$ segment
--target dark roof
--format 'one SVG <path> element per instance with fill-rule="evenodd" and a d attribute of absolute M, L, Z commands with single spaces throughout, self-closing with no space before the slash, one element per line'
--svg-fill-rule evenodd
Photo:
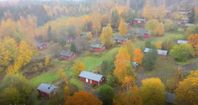
<path fill-rule="evenodd" d="M 54 85 L 50 84 L 43 83 L 39 85 L 37 89 L 38 90 L 45 93 L 49 94 L 53 92 L 54 91 L 56 91 L 54 90 L 58 88 Z"/>
<path fill-rule="evenodd" d="M 98 81 L 99 82 L 103 77 L 103 75 L 94 73 L 87 71 L 82 71 L 79 76 L 79 77 L 86 78 L 92 80 Z"/>
<path fill-rule="evenodd" d="M 62 51 L 61 51 L 60 55 L 63 56 L 70 56 L 74 53 L 68 50 L 64 50 Z"/>
<path fill-rule="evenodd" d="M 167 92 L 166 95 L 166 102 L 172 104 L 174 104 L 175 100 L 176 97 L 174 93 L 171 93 Z"/>
<path fill-rule="evenodd" d="M 119 34 L 115 34 L 114 36 L 114 40 L 126 40 L 127 38 Z"/>

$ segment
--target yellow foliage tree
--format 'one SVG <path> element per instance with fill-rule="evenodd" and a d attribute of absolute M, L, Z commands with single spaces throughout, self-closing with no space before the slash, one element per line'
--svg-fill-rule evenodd
<path fill-rule="evenodd" d="M 117 55 L 116 54 L 116 59 L 114 63 L 115 65 L 115 69 L 113 73 L 117 79 L 118 79 L 120 83 L 124 83 L 125 78 L 126 76 L 130 76 L 133 75 L 133 74 L 130 62 L 131 61 L 130 56 L 128 53 L 127 49 L 123 47 L 121 48 L 120 48 Z"/>
<path fill-rule="evenodd" d="M 126 35 L 128 31 L 127 28 L 127 26 L 123 18 L 120 20 L 120 21 L 118 29 L 120 34 L 122 35 Z"/>
<path fill-rule="evenodd" d="M 131 59 L 131 61 L 134 55 L 133 53 L 134 51 L 134 47 L 132 41 L 129 40 L 125 42 L 124 45 L 124 46 L 127 50 L 130 56 Z"/>
<path fill-rule="evenodd" d="M 101 42 L 105 44 L 106 47 L 111 47 L 113 43 L 112 37 L 113 33 L 112 29 L 110 24 L 108 25 L 102 29 L 102 34 L 101 32 L 100 38 Z"/>
<path fill-rule="evenodd" d="M 113 105 L 143 105 L 142 99 L 140 93 L 140 92 L 137 86 L 132 87 L 130 90 L 129 90 L 125 92 L 122 92 L 117 95 L 116 96 L 113 101 Z"/>
<path fill-rule="evenodd" d="M 164 28 L 164 24 L 163 23 L 159 23 L 158 26 L 157 28 L 156 26 L 156 32 L 158 36 L 163 36 L 164 34 L 165 29 Z"/>
<path fill-rule="evenodd" d="M 81 62 L 75 62 L 77 63 L 73 64 L 73 72 L 74 76 L 78 77 L 78 75 L 79 75 L 81 71 L 85 70 L 85 65 Z"/>
<path fill-rule="evenodd" d="M 191 74 L 186 78 L 188 79 L 186 79 L 179 83 L 179 84 L 175 92 L 176 92 L 176 103 L 179 105 L 196 105 L 198 102 L 198 94 L 197 90 L 198 86 L 198 72 L 197 70 L 193 72 L 191 72 Z"/>
<path fill-rule="evenodd" d="M 165 87 L 161 80 L 158 78 L 149 78 L 142 81 L 142 83 L 141 92 L 143 100 L 143 104 L 146 105 L 165 105 Z"/>
<path fill-rule="evenodd" d="M 90 32 L 89 33 L 88 31 L 87 36 L 90 41 L 93 37 L 93 34 Z"/>

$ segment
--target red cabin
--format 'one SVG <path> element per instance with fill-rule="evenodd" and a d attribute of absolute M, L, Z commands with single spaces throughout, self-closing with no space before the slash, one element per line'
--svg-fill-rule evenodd
<path fill-rule="evenodd" d="M 86 71 L 82 71 L 79 76 L 81 81 L 83 81 L 85 83 L 92 85 L 98 85 L 102 84 L 105 80 L 105 79 L 103 75 L 90 72 Z"/>
<path fill-rule="evenodd" d="M 37 89 L 37 90 L 39 94 L 39 96 L 46 98 L 48 98 L 48 99 L 54 95 L 56 94 L 57 87 L 51 84 L 47 84 L 43 83 L 39 85 Z"/>
<path fill-rule="evenodd" d="M 105 50 L 105 46 L 103 44 L 97 43 L 95 44 L 91 44 L 90 47 L 90 51 L 95 52 L 103 52 Z"/>
<path fill-rule="evenodd" d="M 70 60 L 74 59 L 76 55 L 74 54 L 76 53 L 69 51 L 65 51 L 65 50 L 61 52 L 60 55 L 60 60 Z"/>

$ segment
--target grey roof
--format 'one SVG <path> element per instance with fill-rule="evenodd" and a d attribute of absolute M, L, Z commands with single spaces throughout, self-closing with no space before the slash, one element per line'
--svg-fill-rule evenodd
<path fill-rule="evenodd" d="M 143 18 L 136 18 L 133 20 L 144 21 L 146 20 Z"/>
<path fill-rule="evenodd" d="M 174 93 L 171 93 L 167 92 L 166 95 L 166 102 L 169 103 L 174 104 L 175 99 L 176 97 Z"/>
<path fill-rule="evenodd" d="M 60 55 L 63 56 L 70 56 L 74 53 L 73 52 L 65 50 L 61 51 Z"/>
<path fill-rule="evenodd" d="M 54 91 L 56 91 L 54 90 L 58 88 L 54 85 L 50 84 L 43 83 L 39 85 L 37 89 L 38 90 L 42 92 L 44 92 L 48 94 L 52 93 Z"/>
<path fill-rule="evenodd" d="M 165 56 L 169 53 L 167 52 L 169 51 L 165 50 L 158 49 L 157 52 L 158 55 L 162 55 Z M 145 48 L 144 51 L 146 53 L 151 51 L 153 49 L 149 48 Z"/>
<path fill-rule="evenodd" d="M 114 35 L 114 40 L 127 40 L 127 38 L 121 35 L 117 34 Z"/>
<path fill-rule="evenodd" d="M 89 46 L 92 48 L 100 48 L 104 47 L 103 44 L 99 43 L 93 43 Z"/>
<path fill-rule="evenodd" d="M 144 51 L 145 53 L 151 51 L 153 49 L 149 48 L 145 48 Z"/>
<path fill-rule="evenodd" d="M 158 55 L 161 55 L 166 56 L 168 53 L 168 51 L 166 50 L 157 50 Z"/>
<path fill-rule="evenodd" d="M 102 79 L 103 75 L 94 73 L 87 71 L 82 71 L 79 76 L 80 77 L 92 80 L 97 81 L 98 81 L 98 82 Z"/>
<path fill-rule="evenodd" d="M 186 40 L 177 40 L 177 43 L 180 44 L 185 44 L 189 42 Z"/>

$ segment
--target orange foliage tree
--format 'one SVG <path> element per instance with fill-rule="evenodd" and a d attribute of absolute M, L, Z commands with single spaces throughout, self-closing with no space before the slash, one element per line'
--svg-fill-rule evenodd
<path fill-rule="evenodd" d="M 192 34 L 194 35 L 190 35 L 188 38 L 189 43 L 192 45 L 195 50 L 195 54 L 198 55 L 198 34 Z"/>
<path fill-rule="evenodd" d="M 65 105 L 102 105 L 102 102 L 97 98 L 93 95 L 87 92 L 79 92 L 75 93 L 73 96 L 69 96 L 67 99 L 66 101 L 65 99 Z"/>
<path fill-rule="evenodd" d="M 142 62 L 142 60 L 144 56 L 143 51 L 142 53 L 141 49 L 137 48 L 134 50 L 134 54 L 133 61 L 139 64 L 143 63 Z"/>

